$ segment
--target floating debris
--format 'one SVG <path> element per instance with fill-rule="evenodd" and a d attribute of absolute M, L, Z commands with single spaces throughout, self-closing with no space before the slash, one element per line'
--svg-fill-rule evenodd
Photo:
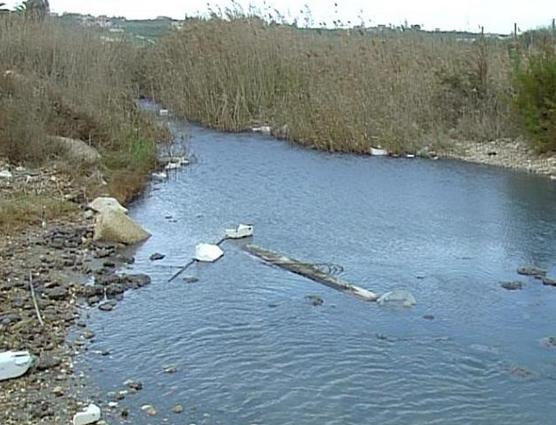
<path fill-rule="evenodd" d="M 395 290 L 386 293 L 380 297 L 376 302 L 380 305 L 387 305 L 391 306 L 395 305 L 405 307 L 411 307 L 415 305 L 416 301 L 413 295 L 409 291 L 405 290 Z"/>
<path fill-rule="evenodd" d="M 239 224 L 237 228 L 233 229 L 225 229 L 225 237 L 231 239 L 240 239 L 249 237 L 253 236 L 254 232 L 254 226 L 249 224 Z"/>
<path fill-rule="evenodd" d="M 195 248 L 195 253 L 194 260 L 201 262 L 214 262 L 221 258 L 224 254 L 221 248 L 217 245 L 210 244 L 204 243 L 200 243 Z"/>

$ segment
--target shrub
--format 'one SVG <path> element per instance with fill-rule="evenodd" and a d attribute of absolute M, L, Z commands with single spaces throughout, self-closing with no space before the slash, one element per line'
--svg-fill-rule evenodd
<path fill-rule="evenodd" d="M 539 152 L 556 151 L 556 53 L 553 46 L 547 45 L 539 51 L 530 55 L 525 65 L 517 66 L 515 73 L 515 95 L 514 100 L 515 112 L 522 127 L 528 135 L 533 147 Z"/>

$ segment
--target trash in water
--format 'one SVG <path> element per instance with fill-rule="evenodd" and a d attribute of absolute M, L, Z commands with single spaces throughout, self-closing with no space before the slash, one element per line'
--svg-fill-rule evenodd
<path fill-rule="evenodd" d="M 15 352 L 8 352 L 0 353 L 0 381 L 17 378 L 23 375 L 34 365 L 36 358 L 27 351 Z"/>
<path fill-rule="evenodd" d="M 165 167 L 164 166 L 165 170 L 171 170 L 178 169 L 184 166 L 189 164 L 189 160 L 186 157 L 182 156 L 177 156 L 175 157 L 171 157 L 167 159 Z"/>
<path fill-rule="evenodd" d="M 225 254 L 220 247 L 216 245 L 202 243 L 195 246 L 195 255 L 194 259 L 201 262 L 215 262 Z"/>
<path fill-rule="evenodd" d="M 249 237 L 253 236 L 254 232 L 254 225 L 239 224 L 237 228 L 233 229 L 226 229 L 225 232 L 226 237 L 230 239 L 240 239 Z"/>
<path fill-rule="evenodd" d="M 81 412 L 76 413 L 73 418 L 73 425 L 86 425 L 93 424 L 99 421 L 101 417 L 101 411 L 99 407 L 94 404 L 90 404 L 87 409 Z"/>
<path fill-rule="evenodd" d="M 409 291 L 403 290 L 393 290 L 395 291 L 388 292 L 382 295 L 376 302 L 380 305 L 387 305 L 409 307 L 413 306 L 417 303 L 414 297 Z"/>

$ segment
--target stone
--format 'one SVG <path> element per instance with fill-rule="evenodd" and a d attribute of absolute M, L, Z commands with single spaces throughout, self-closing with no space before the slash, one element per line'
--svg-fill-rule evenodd
<path fill-rule="evenodd" d="M 316 295 L 307 295 L 306 297 L 305 295 L 305 300 L 309 301 L 313 306 L 320 306 L 324 304 L 324 301 L 320 296 Z"/>
<path fill-rule="evenodd" d="M 189 276 L 187 276 L 183 278 L 183 281 L 186 283 L 191 284 L 199 282 L 199 279 L 195 277 Z"/>
<path fill-rule="evenodd" d="M 108 210 L 96 217 L 94 229 L 94 240 L 98 241 L 122 243 L 128 245 L 137 243 L 146 240 L 152 235 L 121 211 Z"/>
<path fill-rule="evenodd" d="M 172 408 L 172 412 L 176 414 L 180 414 L 184 412 L 184 409 L 182 405 L 178 404 Z"/>
<path fill-rule="evenodd" d="M 84 329 L 82 335 L 85 339 L 91 339 L 95 337 L 95 333 L 89 329 Z"/>
<path fill-rule="evenodd" d="M 555 286 L 556 288 L 556 279 L 549 277 L 544 276 L 542 280 L 543 284 L 547 286 Z"/>
<path fill-rule="evenodd" d="M 101 159 L 101 156 L 96 149 L 85 142 L 81 140 L 55 136 L 50 139 L 55 142 L 63 152 L 66 158 L 73 163 L 76 162 L 93 165 Z"/>
<path fill-rule="evenodd" d="M 127 214 L 127 208 L 120 204 L 116 198 L 102 197 L 96 199 L 88 205 L 89 208 L 101 214 L 102 214 L 108 211 L 117 211 L 122 213 Z"/>
<path fill-rule="evenodd" d="M 541 346 L 552 349 L 556 348 L 556 336 L 549 336 L 551 337 L 546 337 L 541 339 L 540 342 Z"/>
<path fill-rule="evenodd" d="M 535 266 L 526 266 L 518 268 L 517 273 L 521 275 L 537 277 L 544 276 L 546 275 L 546 270 L 539 268 Z"/>
<path fill-rule="evenodd" d="M 39 358 L 39 360 L 37 366 L 37 370 L 42 371 L 52 369 L 57 367 L 61 364 L 61 360 L 57 357 L 49 353 L 42 353 Z"/>
<path fill-rule="evenodd" d="M 142 406 L 141 405 L 141 410 L 150 416 L 156 416 L 157 414 L 157 412 L 153 405 L 147 404 Z"/>
<path fill-rule="evenodd" d="M 99 310 L 107 312 L 111 311 L 116 307 L 117 303 L 117 302 L 113 300 L 109 300 L 99 305 Z"/>
<path fill-rule="evenodd" d="M 435 318 L 435 316 L 434 315 L 426 314 L 428 315 L 424 315 L 423 318 L 426 320 L 434 320 Z"/>
<path fill-rule="evenodd" d="M 53 388 L 52 393 L 57 397 L 62 397 L 64 395 L 64 391 L 62 387 L 58 386 L 57 386 Z"/>
<path fill-rule="evenodd" d="M 164 373 L 171 374 L 172 374 L 177 372 L 177 368 L 174 366 L 166 366 L 164 369 Z"/>
<path fill-rule="evenodd" d="M 137 287 L 142 287 L 150 284 L 151 282 L 151 277 L 145 274 L 133 274 L 131 275 L 126 275 L 122 276 L 122 280 L 126 285 L 133 285 Z"/>
<path fill-rule="evenodd" d="M 133 380 L 126 380 L 124 383 L 124 385 L 131 389 L 138 391 L 142 390 L 143 386 L 142 382 Z"/>
<path fill-rule="evenodd" d="M 520 290 L 523 289 L 523 283 L 518 281 L 513 281 L 515 282 L 505 282 L 501 283 L 501 287 L 504 289 L 512 291 Z"/>
<path fill-rule="evenodd" d="M 151 261 L 157 261 L 161 260 L 165 258 L 165 255 L 159 253 L 155 253 L 151 255 L 150 258 Z"/>
<path fill-rule="evenodd" d="M 55 288 L 45 289 L 44 294 L 50 299 L 55 300 L 57 301 L 66 299 L 68 296 L 68 291 L 66 288 L 60 287 L 53 287 Z"/>

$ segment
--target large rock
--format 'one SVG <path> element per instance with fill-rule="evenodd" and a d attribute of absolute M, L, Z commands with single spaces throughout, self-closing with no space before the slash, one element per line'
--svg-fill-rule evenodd
<path fill-rule="evenodd" d="M 119 203 L 115 198 L 107 197 L 98 197 L 87 206 L 95 211 L 102 214 L 108 211 L 114 211 L 121 212 L 127 214 L 128 210 Z"/>
<path fill-rule="evenodd" d="M 97 150 L 83 141 L 64 137 L 52 137 L 53 142 L 57 144 L 63 152 L 67 159 L 71 161 L 88 164 L 96 164 L 101 158 L 101 156 Z"/>
<path fill-rule="evenodd" d="M 96 217 L 94 232 L 94 240 L 99 241 L 128 244 L 134 244 L 148 239 L 151 235 L 138 224 L 121 211 L 111 210 L 107 210 Z"/>

